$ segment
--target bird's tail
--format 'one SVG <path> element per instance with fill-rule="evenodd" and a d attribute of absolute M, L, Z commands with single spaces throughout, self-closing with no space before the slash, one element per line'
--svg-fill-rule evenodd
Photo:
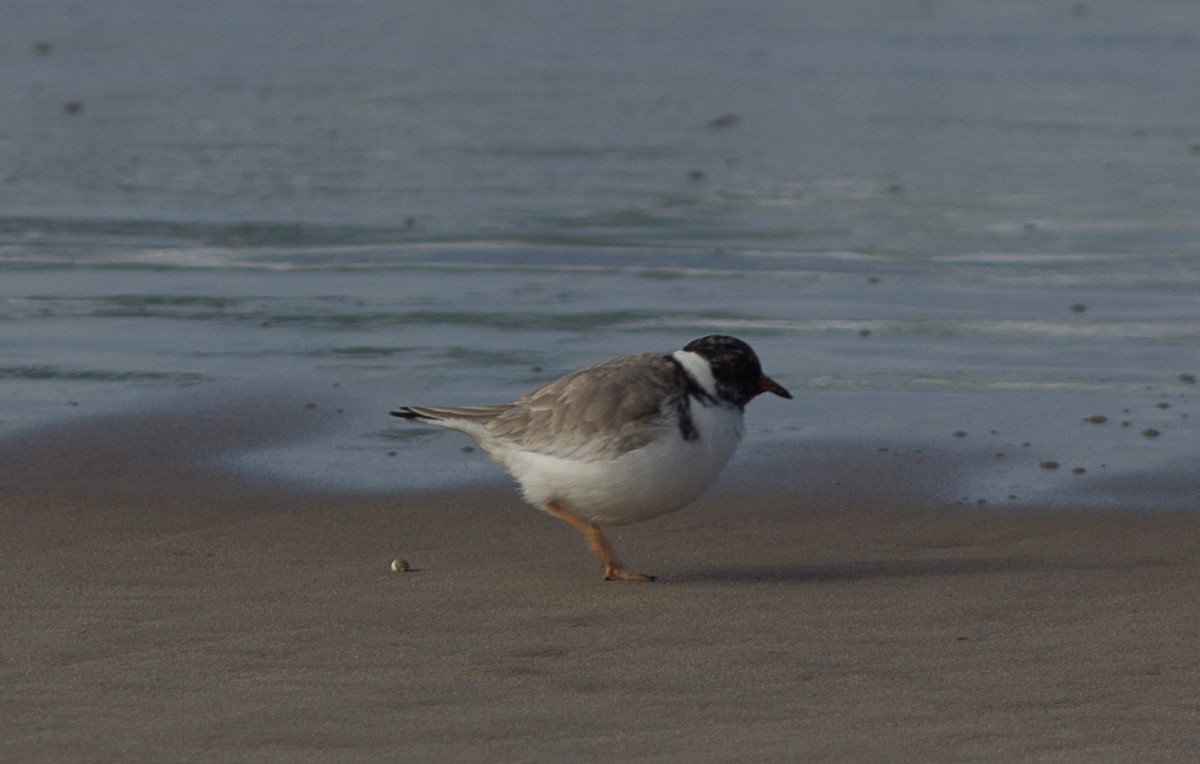
<path fill-rule="evenodd" d="M 414 421 L 425 421 L 438 418 L 428 413 L 423 413 L 415 408 L 406 406 L 390 412 L 390 416 L 394 416 L 402 419 Z"/>
<path fill-rule="evenodd" d="M 405 406 L 389 413 L 393 416 L 410 421 L 431 423 L 446 426 L 454 427 L 450 422 L 457 422 L 467 424 L 481 424 L 497 416 L 509 407 L 504 405 L 494 406 L 450 407 L 418 406 Z"/>

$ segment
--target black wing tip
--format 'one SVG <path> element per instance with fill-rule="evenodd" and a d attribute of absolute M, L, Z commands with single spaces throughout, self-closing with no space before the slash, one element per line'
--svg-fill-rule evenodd
<path fill-rule="evenodd" d="M 426 418 L 406 406 L 397 410 L 389 412 L 389 415 L 403 419 L 419 419 Z"/>

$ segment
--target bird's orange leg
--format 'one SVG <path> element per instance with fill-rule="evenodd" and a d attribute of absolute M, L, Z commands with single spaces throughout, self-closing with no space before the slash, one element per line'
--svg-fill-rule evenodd
<path fill-rule="evenodd" d="M 577 517 L 556 502 L 547 502 L 545 506 L 550 513 L 571 525 L 585 537 L 592 552 L 605 565 L 605 580 L 644 581 L 654 581 L 655 577 L 627 571 L 621 568 L 610 545 L 598 525 L 591 524 Z"/>

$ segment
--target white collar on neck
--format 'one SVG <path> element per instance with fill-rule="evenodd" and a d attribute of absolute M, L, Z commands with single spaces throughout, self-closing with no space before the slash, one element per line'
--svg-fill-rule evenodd
<path fill-rule="evenodd" d="M 693 378 L 703 391 L 715 399 L 717 395 L 716 384 L 709 361 L 697 353 L 680 349 L 671 354 Z"/>

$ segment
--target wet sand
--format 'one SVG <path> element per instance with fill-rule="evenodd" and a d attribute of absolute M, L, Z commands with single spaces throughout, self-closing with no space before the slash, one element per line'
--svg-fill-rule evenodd
<path fill-rule="evenodd" d="M 934 456 L 919 465 L 881 460 L 875 444 L 808 444 L 769 460 L 739 459 L 711 496 L 675 516 L 617 530 L 610 537 L 629 568 L 661 576 L 657 584 L 606 583 L 574 530 L 522 504 L 508 484 L 424 497 L 305 493 L 224 468 L 218 457 L 229 450 L 295 436 L 267 407 L 252 415 L 210 410 L 81 423 L 0 443 L 0 604 L 0 760 L 9 761 L 560 761 L 1191 761 L 1200 745 L 1200 665 L 1196 644 L 1200 595 L 1200 513 L 940 506 L 927 498 L 941 475 L 960 466 Z M 391 572 L 394 558 L 409 560 L 412 572 Z"/>

